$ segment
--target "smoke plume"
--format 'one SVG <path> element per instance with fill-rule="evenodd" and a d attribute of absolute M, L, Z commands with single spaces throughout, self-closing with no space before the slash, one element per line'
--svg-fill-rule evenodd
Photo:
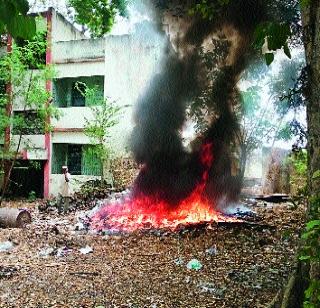
<path fill-rule="evenodd" d="M 214 161 L 210 171 L 206 191 L 207 196 L 215 202 L 223 198 L 228 202 L 236 201 L 240 192 L 241 183 L 238 177 L 232 174 L 232 156 L 231 145 L 234 145 L 234 136 L 238 128 L 236 117 L 232 109 L 238 99 L 237 83 L 241 73 L 249 63 L 253 32 L 258 23 L 265 17 L 262 0 L 230 0 L 229 4 L 222 10 L 214 20 L 207 20 L 200 16 L 189 16 L 185 8 L 192 5 L 192 0 L 182 6 L 179 1 L 163 1 L 154 5 L 154 10 L 158 15 L 156 20 L 169 20 L 169 29 L 179 29 L 174 33 L 170 33 L 161 72 L 155 75 L 146 91 L 139 99 L 135 112 L 135 126 L 132 133 L 131 146 L 136 161 L 143 166 L 134 184 L 134 193 L 139 194 L 154 195 L 174 205 L 182 199 L 188 196 L 200 180 L 203 170 L 200 160 L 201 145 L 205 143 L 212 143 Z M 193 142 L 193 150 L 189 153 L 183 146 L 181 136 L 181 130 L 186 119 L 186 109 L 189 104 L 205 91 L 210 94 L 207 103 L 208 110 L 215 110 L 207 130 Z M 225 57 L 213 64 L 217 71 L 215 80 L 207 80 L 207 70 L 199 53 L 199 49 L 211 41 L 213 37 L 227 40 L 229 46 Z M 158 25 L 159 33 L 164 36 L 168 34 Z"/>

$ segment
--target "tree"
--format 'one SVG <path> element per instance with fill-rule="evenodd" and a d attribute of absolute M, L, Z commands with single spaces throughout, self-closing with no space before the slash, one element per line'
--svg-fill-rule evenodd
<path fill-rule="evenodd" d="M 27 16 L 29 9 L 29 5 L 27 0 L 2 0 L 0 3 L 0 35 L 7 34 L 9 33 L 12 37 L 17 38 L 31 39 L 35 35 L 36 31 L 36 23 L 34 17 Z"/>
<path fill-rule="evenodd" d="M 127 0 L 96 1 L 92 0 L 69 0 L 69 4 L 75 9 L 75 14 L 74 18 L 76 22 L 87 27 L 90 31 L 92 36 L 98 37 L 102 36 L 110 31 L 115 21 L 115 17 L 118 15 L 123 16 L 127 16 L 127 12 L 126 9 L 128 2 Z"/>
<path fill-rule="evenodd" d="M 92 113 L 92 118 L 85 118 L 85 125 L 84 132 L 90 139 L 94 146 L 86 150 L 93 150 L 93 154 L 101 160 L 101 184 L 103 185 L 105 181 L 104 169 L 112 154 L 112 148 L 110 142 L 111 130 L 119 121 L 119 116 L 120 116 L 122 107 L 117 106 L 115 102 L 110 102 L 104 98 L 102 93 L 95 87 L 91 88 L 86 87 L 83 93 L 78 84 L 76 86 L 81 93 L 85 96 Z"/>
<path fill-rule="evenodd" d="M 102 36 L 110 31 L 115 21 L 116 15 L 127 16 L 127 13 L 126 9 L 128 4 L 127 0 L 96 1 L 92 0 L 68 0 L 68 8 L 73 7 L 74 11 L 72 17 L 75 21 L 90 30 L 92 36 L 98 37 Z M 9 34 L 15 38 L 31 39 L 36 33 L 36 24 L 34 16 L 28 16 L 28 12 L 30 7 L 28 0 L 0 0 L 0 35 L 5 35 Z"/>
<path fill-rule="evenodd" d="M 45 81 L 53 78 L 54 74 L 53 68 L 45 65 L 45 61 L 40 61 L 41 54 L 45 54 L 46 46 L 46 41 L 39 39 L 44 36 L 40 33 L 32 40 L 23 42 L 22 47 L 14 43 L 12 47 L 12 51 L 8 53 L 0 59 L 0 83 L 7 86 L 7 91 L 3 91 L 0 95 L 0 137 L 4 142 L 4 146 L 0 149 L 1 163 L 0 167 L 4 174 L 1 190 L 0 205 L 7 190 L 12 170 L 18 159 L 22 150 L 32 146 L 25 143 L 22 149 L 22 144 L 23 136 L 32 133 L 43 134 L 51 130 L 48 119 L 59 116 L 56 108 L 48 103 L 51 93 L 45 87 Z M 19 112 L 13 112 L 12 108 L 14 104 L 19 104 Z"/>

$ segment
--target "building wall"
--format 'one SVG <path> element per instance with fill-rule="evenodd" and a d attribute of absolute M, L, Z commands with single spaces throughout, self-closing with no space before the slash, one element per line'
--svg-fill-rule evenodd
<path fill-rule="evenodd" d="M 52 124 L 55 128 L 62 129 L 71 129 L 84 128 L 86 122 L 85 119 L 89 119 L 88 120 L 92 119 L 92 112 L 90 108 L 88 107 L 70 107 L 66 108 L 58 108 L 59 112 L 63 115 L 57 120 L 52 119 Z"/>
<path fill-rule="evenodd" d="M 124 109 L 119 124 L 113 128 L 111 134 L 112 146 L 116 155 L 121 155 L 125 153 L 133 126 L 133 116 L 134 106 L 140 95 L 143 95 L 153 76 L 160 69 L 161 63 L 161 58 L 163 45 L 161 41 L 149 37 L 145 38 L 140 36 L 130 35 L 125 35 L 121 36 L 110 36 L 106 38 L 105 59 L 105 84 L 104 89 L 105 97 L 121 106 L 130 105 Z"/>
<path fill-rule="evenodd" d="M 70 63 L 74 62 L 78 63 L 84 60 L 86 61 L 100 59 L 100 61 L 104 61 L 105 51 L 105 41 L 102 37 L 102 39 L 88 39 L 65 41 L 60 41 L 54 42 L 52 47 L 53 55 L 53 62 L 58 64 L 65 63 Z"/>
<path fill-rule="evenodd" d="M 52 10 L 52 42 L 65 41 L 84 39 L 88 38 L 78 30 L 70 23 L 67 20 L 54 10 Z"/>
<path fill-rule="evenodd" d="M 60 78 L 74 77 L 85 76 L 91 76 L 96 75 L 103 76 L 105 73 L 104 61 L 97 61 L 95 62 L 82 62 L 78 63 L 60 64 L 56 64 L 55 67 L 57 73 L 57 77 Z"/>
<path fill-rule="evenodd" d="M 82 132 L 72 132 L 68 131 L 62 132 L 57 132 L 57 131 L 52 133 L 52 143 L 65 143 L 70 144 L 68 143 L 77 144 L 89 144 L 91 143 L 89 138 Z"/>

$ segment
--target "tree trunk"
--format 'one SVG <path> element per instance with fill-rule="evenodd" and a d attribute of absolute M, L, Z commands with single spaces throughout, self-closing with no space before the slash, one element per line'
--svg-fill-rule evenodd
<path fill-rule="evenodd" d="M 308 144 L 308 184 L 310 196 L 316 196 L 320 197 L 320 179 L 312 178 L 315 171 L 320 170 L 320 0 L 310 0 L 308 5 L 302 7 L 303 38 L 305 49 L 307 69 L 308 78 L 307 87 L 305 94 L 307 103 Z M 319 264 L 315 262 L 311 262 L 310 267 L 303 266 L 299 261 L 298 268 L 302 270 L 296 272 L 297 278 L 296 276 L 297 281 L 308 281 L 310 279 L 320 279 L 320 269 Z M 295 297 L 297 301 L 301 303 L 303 299 L 303 292 L 300 292 L 299 296 L 294 294 L 294 292 L 290 292 L 289 297 Z M 281 307 L 288 308 L 293 306 L 285 305 L 285 298 Z M 313 212 L 312 204 L 309 204 L 309 213 Z M 319 219 L 319 217 L 312 217 L 312 219 Z"/>
<path fill-rule="evenodd" d="M 307 113 L 308 135 L 309 173 L 309 182 L 310 194 L 319 194 L 320 190 L 320 180 L 311 178 L 315 171 L 320 170 L 320 4 L 319 0 L 311 0 L 309 6 L 302 8 L 302 17 L 304 33 L 304 41 L 306 56 L 306 61 L 308 72 L 308 86 L 305 94 L 307 101 Z"/>
<path fill-rule="evenodd" d="M 243 181 L 245 172 L 248 153 L 247 148 L 245 145 L 241 145 L 240 152 L 240 171 L 239 175 L 241 182 Z"/>

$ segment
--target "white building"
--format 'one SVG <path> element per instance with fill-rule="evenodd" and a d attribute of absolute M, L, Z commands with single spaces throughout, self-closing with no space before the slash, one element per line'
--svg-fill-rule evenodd
<path fill-rule="evenodd" d="M 140 94 L 142 94 L 154 71 L 159 67 L 162 53 L 161 41 L 148 36 L 143 36 L 138 33 L 134 35 L 110 36 L 97 39 L 89 39 L 79 31 L 60 14 L 52 8 L 42 14 L 43 19 L 38 26 L 47 28 L 47 39 L 46 64 L 53 64 L 57 73 L 57 78 L 45 85 L 52 92 L 53 102 L 59 109 L 62 115 L 59 119 L 52 121 L 53 131 L 44 135 L 27 135 L 23 137 L 26 142 L 31 140 L 32 148 L 25 148 L 23 143 L 20 150 L 26 163 L 31 160 L 39 162 L 41 168 L 36 171 L 29 168 L 14 170 L 13 176 L 16 181 L 20 181 L 20 187 L 36 191 L 38 195 L 46 198 L 57 195 L 63 182 L 62 166 L 67 165 L 72 176 L 71 185 L 73 190 L 77 190 L 84 181 L 100 177 L 100 159 L 84 149 L 90 149 L 91 140 L 84 134 L 85 119 L 92 117 L 91 109 L 87 105 L 85 99 L 75 87 L 75 83 L 80 81 L 89 86 L 97 86 L 103 93 L 104 97 L 123 106 L 131 106 L 125 108 L 119 124 L 112 131 L 112 147 L 116 155 L 123 155 L 126 151 L 126 144 L 133 126 L 132 117 L 132 107 Z M 13 112 L 18 112 L 22 105 L 14 101 Z M 11 134 L 11 138 L 17 137 Z"/>

